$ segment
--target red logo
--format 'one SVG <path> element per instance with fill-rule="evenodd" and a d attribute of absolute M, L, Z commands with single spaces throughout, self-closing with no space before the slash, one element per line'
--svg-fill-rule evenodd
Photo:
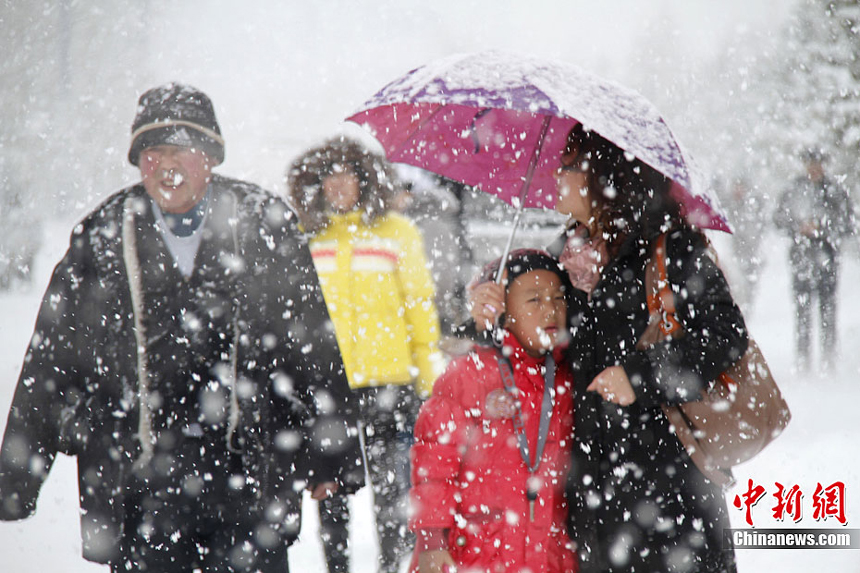
<path fill-rule="evenodd" d="M 845 502 L 846 488 L 844 482 L 838 481 L 825 487 L 820 483 L 816 484 L 815 491 L 811 499 L 812 503 L 812 518 L 818 521 L 823 521 L 833 517 L 842 525 L 848 524 L 845 512 Z M 779 521 L 790 519 L 796 523 L 801 521 L 803 516 L 803 501 L 804 495 L 799 485 L 795 484 L 789 487 L 778 482 L 774 482 L 776 491 L 771 495 L 776 500 L 772 508 L 773 518 Z M 753 507 L 766 495 L 766 489 L 749 478 L 747 489 L 744 493 L 735 496 L 733 503 L 734 507 L 745 512 L 745 520 L 748 525 L 753 526 Z"/>

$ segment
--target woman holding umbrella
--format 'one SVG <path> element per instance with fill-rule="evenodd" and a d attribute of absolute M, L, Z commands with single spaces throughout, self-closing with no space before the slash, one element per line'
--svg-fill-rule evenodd
<path fill-rule="evenodd" d="M 734 572 L 736 568 L 733 551 L 722 549 L 722 529 L 730 527 L 723 491 L 700 473 L 674 434 L 660 406 L 695 400 L 707 384 L 743 356 L 748 342 L 744 319 L 732 298 L 724 276 L 709 255 L 704 234 L 686 221 L 669 192 L 672 181 L 603 137 L 577 124 L 570 134 L 557 172 L 558 196 L 556 210 L 571 217 L 567 232 L 550 249 L 564 266 L 590 309 L 581 322 L 573 327 L 569 357 L 578 371 L 575 407 L 577 441 L 568 491 L 572 537 L 579 545 L 581 571 L 676 572 Z M 644 272 L 659 236 L 664 235 L 668 276 L 685 336 L 642 349 L 636 347 L 649 322 Z M 471 313 L 479 329 L 492 325 L 505 308 L 501 287 L 486 282 L 470 292 Z"/>
<path fill-rule="evenodd" d="M 579 543 L 582 571 L 735 571 L 734 554 L 721 548 L 721 529 L 729 524 L 721 489 L 699 472 L 672 431 L 660 405 L 696 400 L 703 388 L 742 356 L 748 345 L 745 323 L 729 292 L 725 278 L 709 256 L 701 229 L 730 230 L 725 217 L 704 188 L 663 117 L 648 100 L 634 91 L 571 64 L 494 51 L 454 55 L 413 70 L 386 85 L 348 119 L 368 128 L 382 144 L 389 160 L 420 166 L 490 193 L 522 209 L 553 206 L 570 217 L 569 229 L 551 250 L 567 268 L 585 304 L 585 313 L 570 312 L 572 342 L 568 350 L 576 381 L 575 424 L 577 436 L 569 491 L 572 538 Z M 656 245 L 663 243 L 676 313 L 686 335 L 646 349 L 636 348 L 649 322 L 646 291 L 646 265 Z M 502 287 L 487 282 L 472 293 L 472 316 L 479 327 L 493 324 L 504 309 Z"/>

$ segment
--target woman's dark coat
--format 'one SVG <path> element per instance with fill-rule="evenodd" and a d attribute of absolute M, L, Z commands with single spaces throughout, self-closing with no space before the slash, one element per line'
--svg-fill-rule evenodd
<path fill-rule="evenodd" d="M 248 184 L 214 175 L 210 190 L 209 209 L 193 274 L 186 279 L 180 274 L 157 228 L 150 199 L 139 184 L 116 193 L 74 228 L 68 251 L 56 267 L 44 297 L 11 408 L 0 455 L 0 520 L 19 519 L 34 513 L 38 494 L 57 453 L 77 455 L 84 557 L 102 563 L 116 558 L 127 511 L 134 511 L 133 484 L 142 477 L 134 464 L 145 456 L 140 428 L 141 401 L 157 398 L 172 407 L 151 407 L 151 428 L 161 437 L 193 427 L 199 419 L 195 392 L 220 391 L 228 404 L 231 390 L 223 374 L 234 359 L 236 430 L 228 432 L 225 418 L 202 430 L 214 432 L 215 449 L 235 452 L 245 476 L 251 503 L 230 509 L 243 515 L 257 515 L 290 542 L 298 532 L 302 479 L 318 482 L 344 478 L 361 464 L 358 443 L 346 435 L 356 425 L 342 364 L 307 245 L 296 227 L 296 217 L 282 201 Z M 145 331 L 150 392 L 142 397 L 128 262 L 122 223 L 131 210 L 143 301 L 140 319 Z M 157 467 L 162 441 L 158 442 L 148 468 Z"/>
<path fill-rule="evenodd" d="M 721 489 L 703 478 L 671 430 L 659 405 L 695 400 L 706 386 L 745 352 L 748 342 L 743 317 L 733 301 L 723 275 L 708 254 L 703 237 L 685 229 L 667 235 L 667 270 L 676 299 L 677 315 L 687 335 L 640 352 L 635 347 L 649 320 L 643 279 L 651 248 L 638 236 L 629 236 L 616 258 L 605 267 L 589 303 L 583 293 L 572 315 L 574 322 L 570 357 L 577 369 L 575 398 L 576 441 L 569 487 L 571 537 L 578 543 L 582 572 L 618 570 L 633 572 L 677 571 L 734 571 L 733 552 L 722 552 L 722 528 L 729 527 L 726 506 Z M 616 406 L 585 388 L 606 366 L 622 365 L 635 389 L 636 401 L 628 407 Z M 563 237 L 550 248 L 558 256 L 563 245 Z"/>

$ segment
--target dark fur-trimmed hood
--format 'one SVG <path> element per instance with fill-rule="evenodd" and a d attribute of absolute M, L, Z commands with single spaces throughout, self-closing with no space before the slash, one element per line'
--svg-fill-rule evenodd
<path fill-rule="evenodd" d="M 322 190 L 322 181 L 328 176 L 345 168 L 356 174 L 359 180 L 360 195 L 356 209 L 364 212 L 365 223 L 371 224 L 387 210 L 394 188 L 394 174 L 388 161 L 382 156 L 368 150 L 358 142 L 342 136 L 330 140 L 319 146 L 309 149 L 296 159 L 287 170 L 286 179 L 290 203 L 296 210 L 305 231 L 312 234 L 326 226 L 329 213 Z"/>

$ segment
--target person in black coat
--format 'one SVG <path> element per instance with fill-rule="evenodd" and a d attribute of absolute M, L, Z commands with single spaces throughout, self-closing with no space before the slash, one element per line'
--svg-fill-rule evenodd
<path fill-rule="evenodd" d="M 142 94 L 133 127 L 129 161 L 140 168 L 143 181 L 113 194 L 74 228 L 67 252 L 55 269 L 44 297 L 11 407 L 0 452 L 0 520 L 23 519 L 34 512 L 40 490 L 58 453 L 77 456 L 84 558 L 109 565 L 113 571 L 287 571 L 287 547 L 299 534 L 301 493 L 306 484 L 317 498 L 362 474 L 356 420 L 340 356 L 307 245 L 297 228 L 297 218 L 284 202 L 250 184 L 212 174 L 210 168 L 223 162 L 224 146 L 210 100 L 201 91 L 179 84 L 167 84 Z"/>
<path fill-rule="evenodd" d="M 806 151 L 803 156 L 807 173 L 795 179 L 781 195 L 773 216 L 774 225 L 792 240 L 789 257 L 792 270 L 792 286 L 795 303 L 796 329 L 796 358 L 798 367 L 804 371 L 812 366 L 812 310 L 816 302 L 818 307 L 821 356 L 823 370 L 833 370 L 838 354 L 837 296 L 839 276 L 839 254 L 845 240 L 853 234 L 856 225 L 853 205 L 848 193 L 843 186 L 824 174 L 825 155 L 819 150 L 814 148 Z"/>
<path fill-rule="evenodd" d="M 734 552 L 722 548 L 722 529 L 730 526 L 722 488 L 704 478 L 674 434 L 659 405 L 696 400 L 709 383 L 744 355 L 748 342 L 743 316 L 732 298 L 724 276 L 709 255 L 705 236 L 686 222 L 668 192 L 671 181 L 639 160 L 629 160 L 619 147 L 578 125 L 570 134 L 558 174 L 559 192 L 557 210 L 571 217 L 567 232 L 549 248 L 566 268 L 577 291 L 577 313 L 572 313 L 570 359 L 576 371 L 575 421 L 576 441 L 568 491 L 571 536 L 578 545 L 581 572 L 606 571 L 645 572 L 735 572 Z M 644 350 L 635 348 L 649 321 L 645 287 L 645 270 L 655 240 L 666 233 L 668 277 L 685 335 Z M 471 291 L 472 316 L 478 327 L 491 324 L 505 308 L 495 285 L 483 285 Z"/>

